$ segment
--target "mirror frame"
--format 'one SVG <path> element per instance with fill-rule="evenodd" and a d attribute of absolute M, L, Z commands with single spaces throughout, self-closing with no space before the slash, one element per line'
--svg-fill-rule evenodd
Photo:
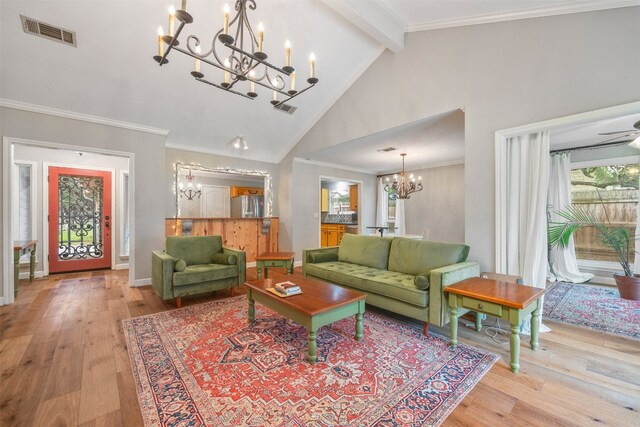
<path fill-rule="evenodd" d="M 264 196 L 265 202 L 264 217 L 272 217 L 272 205 L 273 201 L 272 184 L 272 178 L 269 172 L 254 170 L 247 170 L 224 167 L 218 167 L 214 168 L 192 163 L 191 164 L 176 162 L 174 165 L 174 181 L 173 188 L 175 199 L 175 210 L 174 219 L 180 219 L 179 203 L 178 180 L 179 173 L 178 172 L 180 168 L 187 168 L 209 172 L 222 173 L 233 175 L 252 176 L 264 178 Z"/>

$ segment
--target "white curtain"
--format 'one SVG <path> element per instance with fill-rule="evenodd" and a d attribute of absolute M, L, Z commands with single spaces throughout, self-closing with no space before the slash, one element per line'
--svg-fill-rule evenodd
<path fill-rule="evenodd" d="M 635 250 L 637 251 L 635 255 L 634 268 L 634 274 L 640 274 L 640 253 L 638 253 L 640 248 L 640 240 L 636 240 L 635 241 Z M 638 202 L 636 208 L 636 226 L 635 233 L 636 239 L 640 236 L 640 191 L 638 191 Z"/>
<path fill-rule="evenodd" d="M 395 231 L 395 235 L 402 235 L 406 234 L 405 211 L 405 199 L 397 199 L 396 202 Z"/>
<path fill-rule="evenodd" d="M 388 215 L 388 193 L 384 189 L 384 183 L 382 178 L 378 178 L 377 204 L 376 213 L 376 221 L 375 226 L 380 227 L 387 227 Z"/>
<path fill-rule="evenodd" d="M 556 154 L 551 156 L 551 165 L 548 194 L 548 205 L 551 221 L 558 222 L 564 219 L 555 213 L 555 211 L 564 209 L 571 205 L 571 178 L 570 157 L 569 153 Z M 550 265 L 549 280 L 556 281 L 563 281 L 575 283 L 582 283 L 594 278 L 593 274 L 579 272 L 575 252 L 573 237 L 572 237 L 567 248 L 563 249 L 559 249 L 555 247 L 551 249 L 549 260 Z"/>
<path fill-rule="evenodd" d="M 547 262 L 547 224 L 546 211 L 549 176 L 549 131 L 509 138 L 507 142 L 507 193 L 508 197 L 507 208 L 507 274 L 520 275 L 526 285 L 542 288 L 546 288 Z M 530 320 L 526 319 L 521 326 L 521 332 L 529 333 Z M 542 325 L 539 332 L 548 332 L 548 328 Z"/>

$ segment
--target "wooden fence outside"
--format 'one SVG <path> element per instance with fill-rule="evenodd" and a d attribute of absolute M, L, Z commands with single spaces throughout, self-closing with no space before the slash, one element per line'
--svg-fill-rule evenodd
<path fill-rule="evenodd" d="M 600 190 L 601 202 L 597 192 L 592 190 L 573 192 L 572 196 L 573 204 L 584 205 L 588 211 L 594 213 L 597 218 L 602 218 L 605 222 L 607 214 L 612 226 L 622 226 L 626 228 L 631 236 L 635 235 L 637 215 L 636 208 L 638 201 L 638 190 L 630 189 L 626 190 Z M 595 230 L 589 227 L 577 230 L 574 236 L 577 259 L 608 261 L 617 262 L 615 252 L 600 240 Z M 632 237 L 630 248 L 631 255 L 630 259 L 633 264 L 635 257 L 636 240 Z"/>

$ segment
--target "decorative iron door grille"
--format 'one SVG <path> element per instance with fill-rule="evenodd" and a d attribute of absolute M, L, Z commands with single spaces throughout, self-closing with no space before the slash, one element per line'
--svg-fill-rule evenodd
<path fill-rule="evenodd" d="M 112 219 L 110 215 L 111 172 L 51 167 L 49 177 L 50 186 L 49 197 L 50 244 L 49 259 L 51 272 L 70 271 L 110 267 L 110 231 Z"/>

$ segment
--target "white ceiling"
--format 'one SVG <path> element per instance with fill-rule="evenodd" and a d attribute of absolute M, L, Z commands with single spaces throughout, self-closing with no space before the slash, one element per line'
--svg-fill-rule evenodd
<path fill-rule="evenodd" d="M 265 26 L 265 49 L 274 63 L 284 62 L 284 43 L 287 38 L 292 42 L 292 63 L 299 70 L 298 84 L 305 80 L 308 72 L 308 55 L 312 50 L 317 56 L 316 71 L 320 81 L 316 87 L 290 102 L 299 109 L 291 116 L 274 110 L 269 103 L 271 93 L 258 87 L 259 98 L 251 101 L 196 82 L 189 74 L 194 60 L 176 52 L 169 56 L 170 63 L 160 68 L 151 58 L 156 52 L 156 30 L 160 24 L 167 30 L 167 8 L 171 1 L 145 0 L 130 1 L 106 0 L 1 0 L 0 5 L 0 103 L 5 105 L 16 102 L 168 130 L 167 146 L 277 163 L 284 156 L 379 55 L 385 46 L 397 52 L 403 48 L 405 31 L 553 14 L 638 4 L 640 0 L 581 1 L 402 0 L 257 0 L 257 9 L 248 13 L 254 28 L 261 20 Z M 222 26 L 222 0 L 189 0 L 187 9 L 194 17 L 194 22 L 183 33 L 199 35 L 204 43 Z M 20 14 L 77 32 L 77 48 L 25 34 L 21 27 Z M 422 165 L 454 157 L 447 143 L 441 143 L 442 154 L 408 145 L 407 162 Z M 236 150 L 231 142 L 240 134 L 246 137 L 250 150 Z M 330 153 L 315 153 L 314 157 L 333 163 Z M 222 71 L 209 72 L 203 63 L 203 73 L 222 79 Z M 363 164 L 354 159 L 350 166 L 370 169 L 363 157 Z M 427 133 L 423 126 L 417 133 Z M 375 135 L 369 143 L 377 144 Z"/>
<path fill-rule="evenodd" d="M 590 123 L 563 127 L 563 128 L 552 130 L 550 136 L 551 145 L 553 149 L 562 149 L 573 148 L 579 146 L 597 145 L 612 142 L 633 140 L 640 134 L 640 130 L 633 127 L 633 125 L 640 120 L 640 114 L 635 114 L 616 118 L 597 121 Z M 617 133 L 613 135 L 599 135 L 600 133 L 626 131 L 621 133 Z"/>

